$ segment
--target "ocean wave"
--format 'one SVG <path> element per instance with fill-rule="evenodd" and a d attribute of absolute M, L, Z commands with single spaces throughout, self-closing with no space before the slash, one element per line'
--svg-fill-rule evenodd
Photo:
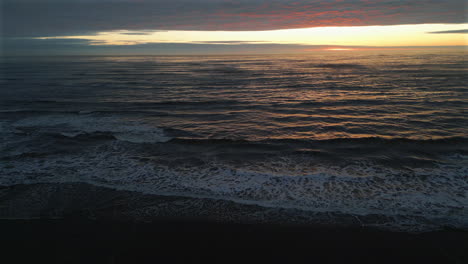
<path fill-rule="evenodd" d="M 367 69 L 367 67 L 365 65 L 349 63 L 325 63 L 321 64 L 315 64 L 311 65 L 311 67 L 322 68 L 342 69 Z"/>
<path fill-rule="evenodd" d="M 429 139 L 392 138 L 376 137 L 360 137 L 352 138 L 347 137 L 343 138 L 323 139 L 324 140 L 303 138 L 299 139 L 295 138 L 271 139 L 265 139 L 256 141 L 252 140 L 223 138 L 219 139 L 174 138 L 169 142 L 189 144 L 226 144 L 235 145 L 258 144 L 276 144 L 280 143 L 285 144 L 320 145 L 345 145 L 349 144 L 370 145 L 386 145 L 397 146 L 402 144 L 407 146 L 410 145 L 441 145 L 457 147 L 468 145 L 468 138 L 460 137 L 452 137 Z"/>
<path fill-rule="evenodd" d="M 173 100 L 151 101 L 117 101 L 105 102 L 97 101 L 99 102 L 71 101 L 35 100 L 12 100 L 3 102 L 4 105 L 9 106 L 28 106 L 27 108 L 8 110 L 10 109 L 0 110 L 0 113 L 14 111 L 12 112 L 30 111 L 34 110 L 47 112 L 48 111 L 62 111 L 77 112 L 114 110 L 119 111 L 119 109 L 128 110 L 136 110 L 147 111 L 153 108 L 180 106 L 206 107 L 233 105 L 247 105 L 251 103 L 247 101 L 229 100 L 201 100 L 197 101 L 191 100 Z M 94 110 L 87 110 L 89 109 L 96 109 Z"/>
<path fill-rule="evenodd" d="M 26 113 L 30 112 L 33 112 L 33 110 L 29 109 L 1 109 L 0 112 L 0 114 L 5 113 L 13 113 L 28 112 Z"/>
<path fill-rule="evenodd" d="M 186 129 L 178 129 L 153 123 L 144 122 L 142 118 L 134 119 L 132 115 L 123 115 L 112 113 L 88 111 L 79 113 L 47 113 L 20 119 L 10 124 L 4 123 L 1 129 L 14 134 L 45 135 L 57 135 L 80 140 L 101 138 L 106 139 L 113 138 L 117 140 L 135 143 L 164 143 L 190 146 L 217 147 L 243 148 L 273 149 L 291 152 L 299 152 L 306 153 L 310 150 L 319 150 L 323 153 L 336 153 L 343 152 L 358 153 L 361 149 L 374 153 L 384 153 L 387 149 L 406 155 L 414 153 L 438 154 L 442 152 L 464 153 L 468 151 L 468 138 L 462 137 L 432 137 L 423 136 L 419 138 L 415 135 L 409 138 L 397 137 L 376 137 L 353 136 L 353 133 L 348 131 L 351 126 L 344 126 L 331 129 L 333 131 L 348 129 L 341 137 L 325 138 L 307 134 L 301 137 L 294 135 L 290 137 L 282 134 L 281 138 L 276 136 L 278 132 L 273 132 L 270 138 L 268 134 L 249 137 L 234 137 L 228 133 L 224 134 L 220 133 L 214 137 L 203 133 L 199 134 L 195 125 Z M 311 131 L 322 129 L 319 124 L 318 128 L 306 128 Z M 293 127 L 292 131 L 298 131 L 298 128 Z M 8 126 L 12 126 L 10 130 L 5 130 Z M 223 118 L 226 116 L 222 115 L 216 118 Z M 204 120 L 208 120 L 203 114 Z"/>
<path fill-rule="evenodd" d="M 198 153 L 195 157 L 180 153 L 175 156 L 136 157 L 131 153 L 125 153 L 126 146 L 115 142 L 109 142 L 107 148 L 101 147 L 93 152 L 82 153 L 78 155 L 52 155 L 42 162 L 35 162 L 33 156 L 10 160 L 9 167 L 3 168 L 3 176 L 0 180 L 1 185 L 8 186 L 19 184 L 80 182 L 122 190 L 161 195 L 219 199 L 274 208 L 289 208 L 315 212 L 335 212 L 356 215 L 382 215 L 390 217 L 404 216 L 415 222 L 410 226 L 401 226 L 401 229 L 423 228 L 427 222 L 440 227 L 447 226 L 462 228 L 468 228 L 467 193 L 467 156 L 452 156 L 458 165 L 445 165 L 441 164 L 431 168 L 416 168 L 412 170 L 400 170 L 366 161 L 345 166 L 336 166 L 324 164 L 304 157 L 272 157 L 261 162 L 249 162 L 240 165 L 217 159 L 206 159 L 210 153 Z"/>
<path fill-rule="evenodd" d="M 414 168 L 427 167 L 432 167 L 450 162 L 446 157 L 450 155 L 461 156 L 468 155 L 468 139 L 459 137 L 432 139 L 381 138 L 374 137 L 370 138 L 342 138 L 318 140 L 312 139 L 265 139 L 253 141 L 246 140 L 222 139 L 174 138 L 163 144 L 180 146 L 193 151 L 208 152 L 221 158 L 226 155 L 233 159 L 241 159 L 247 157 L 251 160 L 261 160 L 269 156 L 281 157 L 294 156 L 300 158 L 305 157 L 329 164 L 333 164 L 341 166 L 361 160 L 367 160 L 380 165 L 410 170 Z"/>
<path fill-rule="evenodd" d="M 87 114 L 85 115 L 47 115 L 31 118 L 27 118 L 17 121 L 12 125 L 15 129 L 25 131 L 33 131 L 34 133 L 51 134 L 59 134 L 63 136 L 72 138 L 80 136 L 106 133 L 111 134 L 117 139 L 134 143 L 149 143 L 166 142 L 172 138 L 165 136 L 163 129 L 146 124 L 141 122 L 123 119 L 116 117 L 100 117 Z"/>

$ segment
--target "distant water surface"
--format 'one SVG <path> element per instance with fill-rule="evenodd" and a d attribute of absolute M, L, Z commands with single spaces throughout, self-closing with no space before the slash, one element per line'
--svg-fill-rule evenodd
<path fill-rule="evenodd" d="M 378 223 L 374 225 L 411 229 L 437 228 L 443 226 L 468 228 L 468 129 L 467 56 L 462 52 L 326 52 L 303 55 L 241 56 L 31 57 L 4 57 L 0 70 L 4 76 L 0 91 L 0 185 L 46 182 L 83 182 L 115 188 L 157 194 L 215 198 L 278 208 L 293 208 L 321 212 L 337 212 L 356 215 L 384 215 L 398 219 L 391 223 Z"/>

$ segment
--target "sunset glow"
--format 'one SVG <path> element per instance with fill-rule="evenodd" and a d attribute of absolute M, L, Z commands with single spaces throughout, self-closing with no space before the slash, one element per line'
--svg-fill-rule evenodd
<path fill-rule="evenodd" d="M 42 37 L 37 39 L 73 39 L 88 40 L 90 45 L 137 45 L 155 43 L 178 43 L 231 45 L 236 44 L 283 44 L 345 46 L 374 46 L 378 47 L 393 46 L 454 46 L 467 44 L 464 34 L 434 34 L 429 32 L 455 30 L 468 27 L 468 24 L 422 24 L 418 25 L 375 26 L 355 27 L 323 27 L 300 29 L 293 29 L 262 31 L 183 31 L 179 30 L 159 31 L 152 30 L 140 31 L 121 30 L 100 32 L 94 35 L 61 36 L 51 37 Z"/>
<path fill-rule="evenodd" d="M 347 48 L 329 48 L 324 50 L 331 51 L 351 51 L 355 49 Z"/>

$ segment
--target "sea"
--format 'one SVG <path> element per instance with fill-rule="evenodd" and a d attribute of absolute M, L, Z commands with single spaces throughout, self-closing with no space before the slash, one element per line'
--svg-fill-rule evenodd
<path fill-rule="evenodd" d="M 328 51 L 289 55 L 171 56 L 74 56 L 2 57 L 0 67 L 0 186 L 76 183 L 84 183 L 118 190 L 165 196 L 214 199 L 263 207 L 354 216 L 379 216 L 394 220 L 389 223 L 377 221 L 366 224 L 373 227 L 407 231 L 421 231 L 448 228 L 468 229 L 468 95 L 467 54 L 463 51 L 415 51 L 402 49 L 389 51 Z"/>

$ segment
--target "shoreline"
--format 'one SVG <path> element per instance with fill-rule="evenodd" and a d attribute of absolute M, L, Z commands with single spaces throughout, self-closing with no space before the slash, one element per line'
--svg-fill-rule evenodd
<path fill-rule="evenodd" d="M 8 186 L 0 186 L 0 219 L 8 219 L 17 220 L 79 218 L 103 221 L 151 222 L 167 219 L 181 221 L 206 221 L 231 224 L 259 224 L 305 226 L 316 226 L 336 228 L 369 228 L 378 230 L 417 233 L 440 230 L 446 228 L 431 222 L 423 218 L 416 218 L 402 215 L 390 216 L 374 214 L 364 215 L 356 215 L 338 212 L 321 212 L 307 211 L 294 208 L 266 207 L 256 204 L 240 203 L 229 200 L 148 194 L 132 191 L 120 190 L 84 183 L 38 183 L 36 184 L 23 184 Z"/>
<path fill-rule="evenodd" d="M 340 263 L 352 261 L 379 263 L 397 263 L 401 261 L 436 263 L 464 263 L 468 261 L 468 231 L 452 229 L 420 233 L 398 232 L 363 226 L 353 216 L 322 214 L 309 214 L 295 210 L 274 209 L 219 200 L 150 195 L 127 191 L 119 191 L 82 183 L 41 184 L 0 187 L 0 245 L 17 262 L 29 263 L 38 260 L 50 263 L 115 263 L 156 262 L 162 259 L 173 261 L 210 260 L 221 254 L 220 262 L 227 260 L 281 260 L 287 263 L 310 263 L 317 259 L 329 263 Z M 361 221 L 378 221 L 378 216 L 369 216 Z"/>

